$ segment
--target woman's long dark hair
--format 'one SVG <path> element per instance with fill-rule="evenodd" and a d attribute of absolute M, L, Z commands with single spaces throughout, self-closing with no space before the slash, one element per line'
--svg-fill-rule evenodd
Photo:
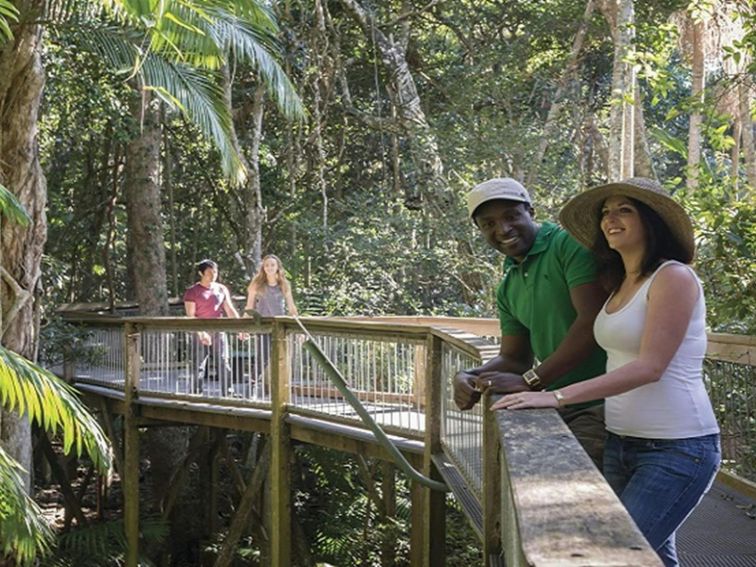
<path fill-rule="evenodd" d="M 686 264 L 691 262 L 692 258 L 674 236 L 668 226 L 660 216 L 646 204 L 633 198 L 626 197 L 637 209 L 645 231 L 645 252 L 641 265 L 641 276 L 649 276 L 664 260 L 676 260 Z M 600 283 L 610 292 L 614 292 L 619 288 L 626 276 L 623 262 L 619 253 L 611 249 L 600 227 L 601 215 L 597 221 L 599 227 L 598 236 L 592 249 L 598 261 L 598 274 Z"/>

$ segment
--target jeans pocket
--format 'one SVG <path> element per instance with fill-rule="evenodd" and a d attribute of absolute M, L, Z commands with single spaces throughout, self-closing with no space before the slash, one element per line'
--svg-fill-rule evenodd
<path fill-rule="evenodd" d="M 706 449 L 702 443 L 691 443 L 686 441 L 662 440 L 655 440 L 650 443 L 650 449 L 662 455 L 666 455 L 670 458 L 681 457 L 697 465 L 701 464 L 705 460 Z"/>

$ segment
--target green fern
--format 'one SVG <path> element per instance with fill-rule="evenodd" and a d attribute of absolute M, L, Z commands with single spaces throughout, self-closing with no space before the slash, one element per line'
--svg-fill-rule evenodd
<path fill-rule="evenodd" d="M 9 220 L 23 227 L 28 226 L 31 220 L 29 216 L 23 207 L 14 195 L 3 186 L 0 184 L 0 215 L 5 216 Z M 0 0 L 1 4 L 4 0 Z"/>
<path fill-rule="evenodd" d="M 0 446 L 0 556 L 13 556 L 20 565 L 31 564 L 39 553 L 48 553 L 52 536 L 50 529 L 42 518 L 41 511 L 36 503 L 26 493 L 21 475 L 23 471 L 19 464 L 13 459 Z"/>

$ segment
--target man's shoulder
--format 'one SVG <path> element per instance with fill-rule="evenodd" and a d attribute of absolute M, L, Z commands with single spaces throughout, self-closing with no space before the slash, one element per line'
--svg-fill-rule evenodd
<path fill-rule="evenodd" d="M 186 301 L 187 297 L 191 298 L 192 297 L 196 294 L 199 283 L 194 283 L 186 288 L 184 294 L 184 298 Z"/>
<path fill-rule="evenodd" d="M 560 226 L 553 223 L 543 223 L 550 225 L 550 230 L 547 236 L 549 247 L 554 253 L 561 255 L 571 255 L 577 252 L 582 252 L 590 254 L 590 251 L 577 241 L 570 233 Z"/>

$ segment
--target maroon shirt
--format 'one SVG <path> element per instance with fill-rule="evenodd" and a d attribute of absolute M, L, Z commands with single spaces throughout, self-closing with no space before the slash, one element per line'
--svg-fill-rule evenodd
<path fill-rule="evenodd" d="M 197 283 L 187 289 L 183 298 L 184 302 L 192 302 L 196 305 L 195 317 L 200 318 L 218 318 L 222 317 L 224 313 L 223 304 L 230 295 L 228 289 L 222 284 L 215 282 L 209 288 Z"/>

